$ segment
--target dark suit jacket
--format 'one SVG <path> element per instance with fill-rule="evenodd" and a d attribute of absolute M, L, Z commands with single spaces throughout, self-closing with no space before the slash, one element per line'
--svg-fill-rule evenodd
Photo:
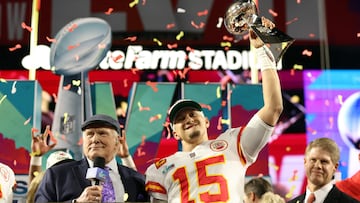
<path fill-rule="evenodd" d="M 45 174 L 43 179 L 40 184 L 35 196 L 35 202 L 61 202 L 70 201 L 79 197 L 85 188 L 91 185 L 91 181 L 86 179 L 86 174 L 89 167 L 88 163 L 86 159 L 82 159 L 82 160 L 65 163 L 55 166 L 48 168 Z M 132 202 L 145 202 L 150 200 L 147 193 L 145 190 L 145 180 L 144 176 L 136 171 L 124 166 L 118 164 L 119 171 L 125 191 L 128 195 L 127 201 Z"/>
<path fill-rule="evenodd" d="M 324 203 L 358 203 L 360 202 L 354 199 L 342 192 L 335 186 L 333 186 L 333 187 L 329 192 L 324 201 Z M 305 192 L 297 197 L 287 202 L 290 203 L 304 203 L 305 196 Z"/>

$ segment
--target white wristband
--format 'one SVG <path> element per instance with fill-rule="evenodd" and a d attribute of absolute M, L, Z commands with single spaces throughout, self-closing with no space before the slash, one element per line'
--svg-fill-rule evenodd
<path fill-rule="evenodd" d="M 42 164 L 42 156 L 31 156 L 30 163 L 30 165 L 37 166 L 41 166 Z"/>
<path fill-rule="evenodd" d="M 257 57 L 257 64 L 259 68 L 262 72 L 263 71 L 267 69 L 276 69 L 276 65 L 274 57 L 270 50 L 264 45 L 264 46 L 255 49 L 255 53 Z"/>

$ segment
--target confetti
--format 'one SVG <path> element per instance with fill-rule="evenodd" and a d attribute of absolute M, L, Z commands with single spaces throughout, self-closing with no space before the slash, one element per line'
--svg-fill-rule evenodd
<path fill-rule="evenodd" d="M 312 57 L 312 51 L 310 51 L 306 49 L 302 52 L 302 55 L 305 55 L 310 57 L 311 55 Z"/>
<path fill-rule="evenodd" d="M 31 117 L 29 117 L 24 123 L 24 125 L 26 125 L 30 123 L 31 119 Z"/>
<path fill-rule="evenodd" d="M 177 8 L 177 13 L 185 13 L 187 11 L 185 9 L 181 8 Z"/>
<path fill-rule="evenodd" d="M 23 47 L 19 44 L 17 44 L 13 47 L 8 49 L 10 50 L 8 51 L 12 51 L 11 52 L 21 48 Z"/>
<path fill-rule="evenodd" d="M 74 45 L 69 45 L 67 49 L 70 50 L 71 50 L 81 45 L 79 43 Z"/>
<path fill-rule="evenodd" d="M 223 38 L 224 41 L 232 41 L 235 39 L 232 37 L 230 37 L 226 35 L 224 35 Z"/>
<path fill-rule="evenodd" d="M 32 30 L 33 29 L 29 26 L 24 23 L 26 22 L 22 22 L 21 24 L 22 28 L 28 30 L 30 33 Z"/>
<path fill-rule="evenodd" d="M 77 24 L 72 24 L 68 29 L 67 28 L 68 32 L 72 32 L 79 26 Z"/>
<path fill-rule="evenodd" d="M 284 196 L 287 198 L 291 198 L 293 195 L 293 193 L 296 188 L 297 187 L 293 185 L 290 189 L 289 192 Z"/>
<path fill-rule="evenodd" d="M 66 124 L 68 120 L 68 113 L 65 112 L 64 115 L 64 119 L 63 124 Z"/>
<path fill-rule="evenodd" d="M 139 2 L 139 0 L 134 0 L 133 2 L 129 3 L 129 7 L 131 8 L 138 4 Z"/>
<path fill-rule="evenodd" d="M 178 47 L 178 44 L 176 43 L 172 44 L 167 44 L 168 49 L 173 49 Z"/>
<path fill-rule="evenodd" d="M 286 21 L 286 25 L 292 24 L 292 23 L 297 21 L 298 19 L 296 16 L 295 18 L 287 22 Z"/>
<path fill-rule="evenodd" d="M 162 115 L 161 114 L 157 114 L 154 116 L 150 117 L 149 121 L 150 123 L 157 120 L 161 119 Z"/>
<path fill-rule="evenodd" d="M 47 41 L 49 42 L 56 43 L 56 39 L 48 37 L 46 37 Z"/>
<path fill-rule="evenodd" d="M 81 80 L 72 80 L 72 85 L 75 86 L 80 86 L 81 82 Z"/>
<path fill-rule="evenodd" d="M 206 16 L 208 14 L 208 10 L 206 8 L 206 10 L 198 12 L 197 14 L 199 17 L 202 16 Z"/>
<path fill-rule="evenodd" d="M 177 36 L 176 35 L 176 40 L 180 40 L 184 35 L 184 32 L 182 31 L 181 30 Z"/>
<path fill-rule="evenodd" d="M 40 151 L 35 151 L 37 152 L 31 152 L 29 155 L 33 157 L 34 156 L 40 155 Z"/>
<path fill-rule="evenodd" d="M 220 46 L 223 47 L 231 47 L 231 43 L 229 42 L 221 42 Z"/>
<path fill-rule="evenodd" d="M 105 12 L 106 15 L 110 15 L 113 11 L 115 9 L 111 8 L 107 8 L 109 9 Z"/>
<path fill-rule="evenodd" d="M 217 28 L 221 28 L 223 22 L 223 18 L 221 17 L 219 17 L 218 20 L 218 22 L 216 26 Z"/>
<path fill-rule="evenodd" d="M 17 81 L 16 81 L 12 84 L 11 93 L 11 94 L 15 94 L 17 90 L 16 87 L 16 85 Z"/>
<path fill-rule="evenodd" d="M 133 37 L 128 37 L 124 39 L 132 42 L 133 42 L 137 40 L 137 37 L 135 36 L 131 36 Z"/>
<path fill-rule="evenodd" d="M 146 84 L 146 85 L 150 86 L 153 90 L 155 92 L 159 91 L 158 90 L 157 86 L 156 88 L 157 84 L 156 82 L 147 81 Z"/>
<path fill-rule="evenodd" d="M 197 29 L 200 29 L 204 27 L 206 25 L 202 22 L 198 25 L 193 21 L 191 21 L 191 25 Z"/>
<path fill-rule="evenodd" d="M 70 90 L 71 86 L 71 84 L 69 84 L 64 86 L 63 85 L 63 89 L 66 90 Z"/>
<path fill-rule="evenodd" d="M 298 64 L 294 64 L 293 69 L 296 70 L 302 70 L 303 68 L 303 66 Z"/>
<path fill-rule="evenodd" d="M 166 29 L 171 29 L 175 27 L 175 23 L 169 23 L 171 24 L 167 24 Z"/>
<path fill-rule="evenodd" d="M 111 57 L 114 62 L 118 62 L 118 59 L 119 61 L 122 57 L 123 59 L 123 55 L 119 54 L 118 56 L 113 56 Z"/>
<path fill-rule="evenodd" d="M 5 83 L 7 83 L 6 79 L 2 78 L 0 78 L 0 82 Z"/>
<path fill-rule="evenodd" d="M 360 33 L 357 33 L 357 37 L 359 38 L 360 37 Z"/>
<path fill-rule="evenodd" d="M 316 35 L 314 33 L 310 33 L 309 36 L 310 38 L 314 38 Z"/>
<path fill-rule="evenodd" d="M 0 104 L 6 99 L 7 95 L 4 95 L 0 100 Z"/>
<path fill-rule="evenodd" d="M 159 45 L 157 46 L 162 46 L 162 42 L 157 39 L 158 38 L 153 38 L 153 41 L 157 43 Z"/>
<path fill-rule="evenodd" d="M 150 111 L 150 108 L 148 107 L 142 107 L 141 102 L 136 103 L 138 104 L 139 110 L 140 111 Z"/>
<path fill-rule="evenodd" d="M 277 17 L 278 15 L 278 13 L 277 13 L 271 9 L 268 10 L 268 11 L 273 17 Z"/>
<path fill-rule="evenodd" d="M 78 146 L 82 146 L 83 142 L 83 140 L 81 136 L 79 140 L 77 143 Z"/>

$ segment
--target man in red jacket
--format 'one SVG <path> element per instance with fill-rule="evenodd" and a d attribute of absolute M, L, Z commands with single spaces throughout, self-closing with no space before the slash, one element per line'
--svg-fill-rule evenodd
<path fill-rule="evenodd" d="M 358 170 L 354 175 L 346 179 L 337 182 L 336 185 L 338 188 L 338 189 L 352 197 L 360 201 L 360 170 Z M 360 162 L 360 152 L 358 156 Z"/>

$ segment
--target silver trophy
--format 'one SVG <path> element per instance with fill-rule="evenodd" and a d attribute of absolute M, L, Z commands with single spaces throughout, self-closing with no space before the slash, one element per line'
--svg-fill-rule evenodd
<path fill-rule="evenodd" d="M 268 45 L 275 58 L 276 64 L 279 61 L 288 48 L 295 40 L 291 37 L 276 28 L 270 29 L 266 27 L 262 26 L 262 22 L 260 17 L 258 17 L 256 4 L 251 0 L 238 0 L 229 6 L 226 12 L 224 19 L 224 24 L 229 33 L 236 35 L 240 35 L 244 34 L 251 29 L 264 43 Z"/>

